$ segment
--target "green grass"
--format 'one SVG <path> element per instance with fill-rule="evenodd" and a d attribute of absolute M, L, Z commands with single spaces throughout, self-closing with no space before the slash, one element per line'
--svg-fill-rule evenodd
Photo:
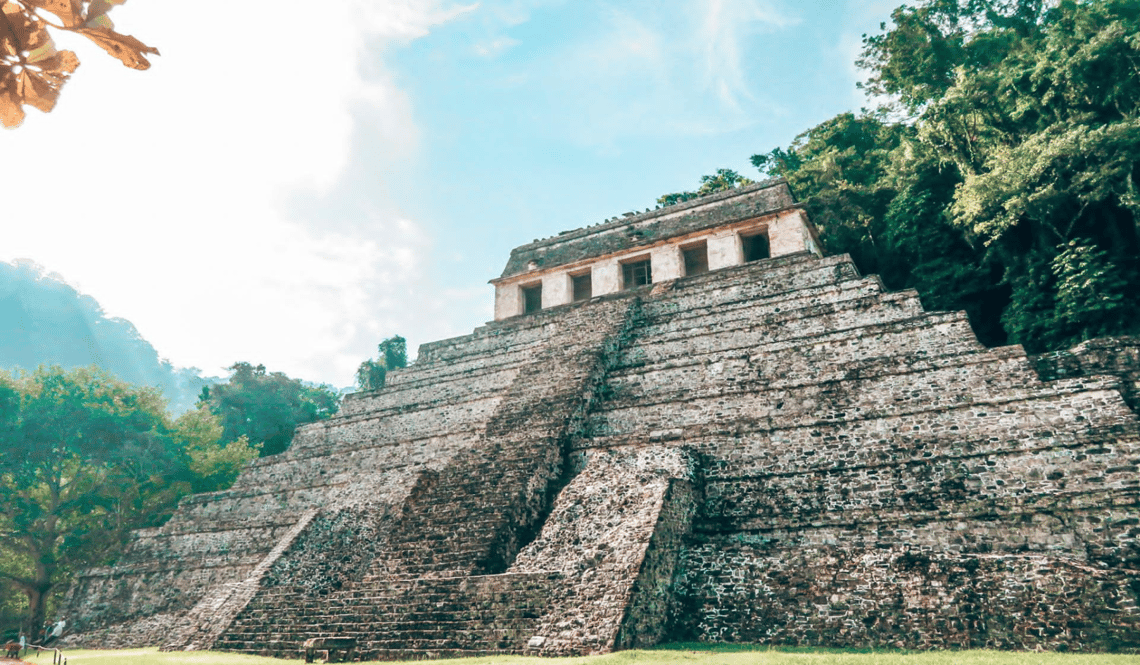
<path fill-rule="evenodd" d="M 828 649 L 797 649 L 734 645 L 683 644 L 648 650 L 633 650 L 598 656 L 552 659 L 518 656 L 472 658 L 432 662 L 460 665 L 705 665 L 1035 665 L 1140 665 L 1140 655 L 1073 654 L 987 651 L 981 650 L 961 651 L 907 652 L 898 651 L 862 652 Z M 302 659 L 287 660 L 216 652 L 160 652 L 152 648 L 111 651 L 66 651 L 67 665 L 281 665 L 303 663 Z M 51 653 L 46 652 L 38 656 L 26 655 L 28 662 L 51 664 Z"/>

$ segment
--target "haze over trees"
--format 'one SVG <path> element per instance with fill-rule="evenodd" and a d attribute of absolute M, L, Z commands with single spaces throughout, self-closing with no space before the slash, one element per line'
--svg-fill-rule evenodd
<path fill-rule="evenodd" d="M 751 157 L 763 174 L 786 178 L 820 230 L 822 243 L 829 253 L 850 253 L 864 273 L 880 274 L 890 289 L 917 288 L 928 309 L 965 309 L 981 341 L 989 345 L 1020 343 L 1032 352 L 1060 349 L 1093 337 L 1140 332 L 1140 4 L 1132 0 L 929 0 L 896 8 L 884 33 L 866 38 L 859 66 L 868 72 L 867 91 L 890 101 L 877 111 L 839 115 L 803 132 L 791 145 Z"/>
<path fill-rule="evenodd" d="M 143 338 L 131 322 L 121 318 L 109 317 L 94 298 L 80 293 L 60 279 L 31 262 L 0 263 L 0 368 L 20 368 L 30 371 L 41 365 L 57 365 L 67 368 L 97 365 L 123 381 L 140 386 L 160 387 L 175 416 L 193 407 L 203 387 L 220 379 L 203 377 L 193 368 L 176 368 L 168 361 L 161 358 L 153 346 Z"/>

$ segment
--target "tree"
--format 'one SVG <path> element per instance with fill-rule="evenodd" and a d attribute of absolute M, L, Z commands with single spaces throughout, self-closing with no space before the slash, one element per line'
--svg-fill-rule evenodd
<path fill-rule="evenodd" d="M 131 387 L 94 368 L 63 369 L 42 367 L 33 373 L 0 374 L 0 579 L 4 579 L 26 597 L 29 611 L 27 631 L 43 625 L 48 594 L 66 583 L 73 570 L 106 562 L 123 546 L 130 529 L 160 524 L 170 513 L 178 499 L 189 491 L 192 476 L 165 417 L 165 403 L 157 389 Z"/>
<path fill-rule="evenodd" d="M 406 339 L 398 335 L 382 340 L 378 347 L 378 360 L 366 360 L 359 366 L 356 374 L 358 388 L 363 391 L 378 390 L 384 386 L 386 379 L 386 375 L 389 370 L 406 367 L 407 363 Z"/>
<path fill-rule="evenodd" d="M 1032 352 L 1062 348 L 1093 336 L 1140 332 L 1140 38 L 1140 3 L 1120 0 L 928 0 L 894 10 L 892 27 L 865 39 L 860 65 L 869 71 L 867 90 L 894 100 L 875 113 L 842 114 L 803 133 L 790 146 L 752 157 L 761 171 L 786 178 L 820 226 L 823 245 L 832 253 L 849 252 L 863 271 L 881 274 L 890 288 L 916 287 L 929 307 L 966 310 L 984 344 L 1021 343 Z"/>
<path fill-rule="evenodd" d="M 291 442 L 295 428 L 299 425 L 329 418 L 338 411 L 339 392 L 327 385 L 310 386 L 279 372 L 268 373 L 264 365 L 254 366 L 247 362 L 238 362 L 228 368 L 233 373 L 227 383 L 204 388 L 199 401 L 220 419 L 223 430 L 222 440 L 236 441 L 243 437 L 250 443 L 260 447 L 260 455 L 265 456 L 283 452 Z"/>
<path fill-rule="evenodd" d="M 247 437 L 243 435 L 234 440 L 226 441 L 224 437 L 224 428 L 218 419 L 205 404 L 199 404 L 197 408 L 184 413 L 174 423 L 171 433 L 177 448 L 185 454 L 190 474 L 191 490 L 194 494 L 228 489 L 248 462 L 258 457 L 259 446 L 249 442 Z"/>
<path fill-rule="evenodd" d="M 942 162 L 937 152 L 921 141 L 913 124 L 890 122 L 884 113 L 842 114 L 798 135 L 790 147 L 752 156 L 752 163 L 768 175 L 786 178 L 807 209 L 820 232 L 822 245 L 831 253 L 849 253 L 864 274 L 879 274 L 890 289 L 916 288 L 931 309 L 966 309 L 981 341 L 991 345 L 1004 343 L 1007 337 L 1000 323 L 1000 314 L 1008 299 L 1008 291 L 999 285 L 1001 274 L 986 255 L 985 248 L 951 223 L 945 211 L 962 179 L 956 166 Z"/>
<path fill-rule="evenodd" d="M 49 28 L 83 35 L 131 68 L 145 70 L 150 66 L 145 54 L 158 54 L 157 50 L 132 37 L 115 32 L 108 13 L 115 5 L 123 4 L 126 0 L 0 0 L 0 123 L 9 128 L 19 127 L 25 116 L 23 105 L 33 106 L 44 112 L 50 112 L 57 102 L 61 89 L 80 63 L 74 52 L 57 50 Z"/>
<path fill-rule="evenodd" d="M 658 206 L 667 206 L 747 185 L 753 184 L 753 181 L 730 169 L 718 169 L 714 175 L 703 175 L 700 179 L 701 185 L 695 192 L 686 191 L 662 195 L 657 200 Z"/>

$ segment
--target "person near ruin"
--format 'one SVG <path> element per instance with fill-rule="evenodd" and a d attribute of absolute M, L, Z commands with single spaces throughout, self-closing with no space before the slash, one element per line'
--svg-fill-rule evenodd
<path fill-rule="evenodd" d="M 21 655 L 27 648 L 27 639 L 25 634 L 21 631 L 19 635 L 20 653 Z"/>
<path fill-rule="evenodd" d="M 46 645 L 59 639 L 62 635 L 66 627 L 66 618 L 62 618 L 52 627 L 50 635 L 45 641 L 45 645 Z"/>

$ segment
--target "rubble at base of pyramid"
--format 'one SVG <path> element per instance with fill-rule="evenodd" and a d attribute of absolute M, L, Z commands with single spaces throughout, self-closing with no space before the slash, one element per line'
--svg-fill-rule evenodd
<path fill-rule="evenodd" d="M 138 532 L 116 566 L 82 573 L 65 601 L 74 644 L 224 650 L 297 657 L 305 640 L 316 637 L 355 638 L 362 659 L 509 653 L 565 655 L 647 646 L 669 639 L 845 647 L 967 648 L 1137 651 L 1140 647 L 1140 422 L 1134 409 L 1140 389 L 1140 339 L 1097 340 L 1067 352 L 1029 359 L 1020 347 L 986 349 L 977 342 L 962 312 L 925 312 L 915 292 L 886 292 L 877 277 L 861 277 L 848 256 L 820 257 L 811 226 L 782 181 L 772 181 L 537 241 L 516 249 L 496 287 L 496 320 L 466 336 L 423 345 L 413 366 L 391 373 L 383 390 L 348 396 L 335 419 L 299 428 L 289 451 L 251 463 L 230 490 L 187 498 L 166 526 Z"/>

